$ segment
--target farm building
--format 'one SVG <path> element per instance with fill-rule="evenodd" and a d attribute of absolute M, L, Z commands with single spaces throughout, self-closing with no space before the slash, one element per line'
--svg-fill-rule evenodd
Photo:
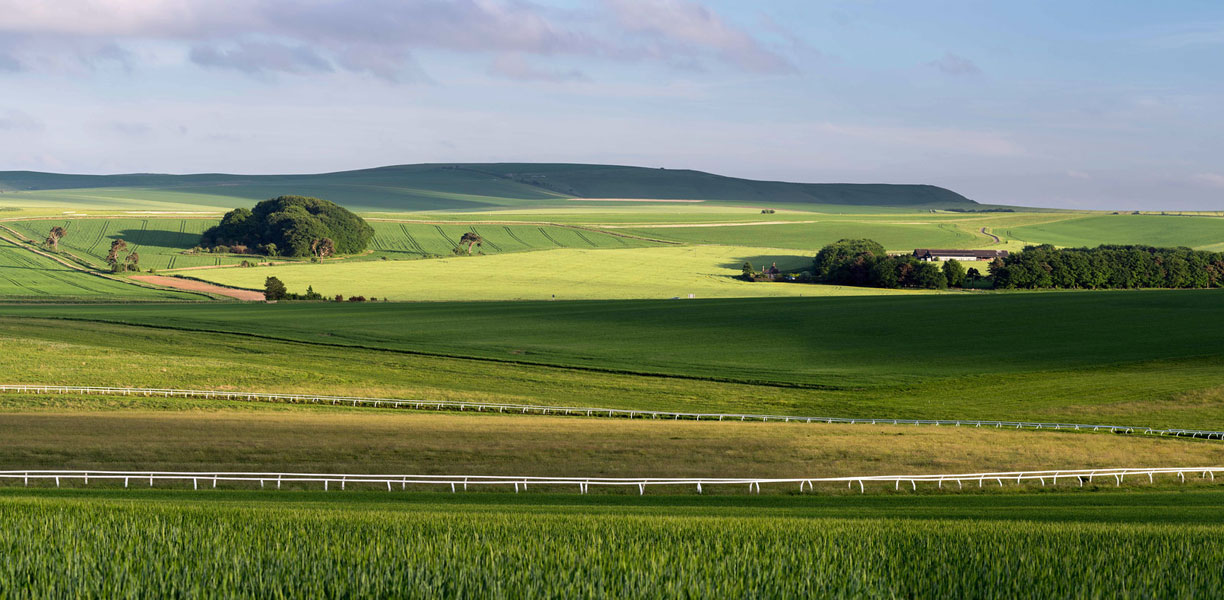
<path fill-rule="evenodd" d="M 954 249 L 914 249 L 913 256 L 918 259 L 925 261 L 942 261 L 953 259 L 960 261 L 991 261 L 997 258 L 1005 258 L 1009 253 L 1005 250 L 976 250 Z"/>

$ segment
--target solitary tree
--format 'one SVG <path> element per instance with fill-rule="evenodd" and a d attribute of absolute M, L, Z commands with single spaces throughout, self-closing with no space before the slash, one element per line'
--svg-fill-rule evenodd
<path fill-rule="evenodd" d="M 472 251 L 472 246 L 482 246 L 483 240 L 479 235 L 473 232 L 466 232 L 461 237 L 459 241 L 460 244 L 467 244 L 467 253 L 470 255 Z"/>
<path fill-rule="evenodd" d="M 112 268 L 119 263 L 118 258 L 118 254 L 127 248 L 127 245 L 125 241 L 121 239 L 117 239 L 112 241 L 109 252 L 106 258 L 106 262 L 112 266 Z"/>
<path fill-rule="evenodd" d="M 132 271 L 139 271 L 139 263 L 140 257 L 137 252 L 133 251 L 127 255 L 125 261 L 127 270 Z"/>
<path fill-rule="evenodd" d="M 66 233 L 65 229 L 60 226 L 53 226 L 50 230 L 46 243 L 48 247 L 53 250 L 58 250 L 58 243 L 60 240 Z"/>
<path fill-rule="evenodd" d="M 743 265 L 742 270 L 742 277 L 746 280 L 752 280 L 754 275 L 754 270 L 753 266 L 750 262 L 746 261 Z"/>
<path fill-rule="evenodd" d="M 335 246 L 334 241 L 330 238 L 321 238 L 313 241 L 311 245 L 311 250 L 314 255 L 321 258 L 333 255 L 335 252 Z"/>
<path fill-rule="evenodd" d="M 265 301 L 277 301 L 285 298 L 287 294 L 287 289 L 281 280 L 273 276 L 268 276 L 265 281 Z"/>

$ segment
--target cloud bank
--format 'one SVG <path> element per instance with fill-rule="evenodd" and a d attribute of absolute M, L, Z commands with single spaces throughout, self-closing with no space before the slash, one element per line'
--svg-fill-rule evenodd
<path fill-rule="evenodd" d="M 204 68 L 230 69 L 253 75 L 287 74 L 302 75 L 340 71 L 367 74 L 391 81 L 410 79 L 419 71 L 413 53 L 435 51 L 488 56 L 490 72 L 518 79 L 581 79 L 582 74 L 530 66 L 524 57 L 597 59 L 617 63 L 656 63 L 672 67 L 725 68 L 754 73 L 785 73 L 796 69 L 788 59 L 721 15 L 692 0 L 593 0 L 578 9 L 559 9 L 518 0 L 365 0 L 358 3 L 338 0 L 58 0 L 54 2 L 0 1 L 0 71 L 26 70 L 73 60 L 90 67 L 93 60 L 118 59 L 130 68 L 132 60 L 124 45 L 147 40 L 184 44 L 189 61 Z"/>

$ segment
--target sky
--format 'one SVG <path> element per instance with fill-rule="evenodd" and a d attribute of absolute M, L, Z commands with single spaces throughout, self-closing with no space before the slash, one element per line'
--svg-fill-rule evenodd
<path fill-rule="evenodd" d="M 1012 0 L 0 0 L 0 169 L 88 173 L 156 172 L 307 173 L 421 162 L 583 162 L 694 169 L 741 177 L 809 182 L 926 183 L 948 187 L 980 202 L 1070 208 L 1224 210 L 1224 4 L 1218 0 Z"/>

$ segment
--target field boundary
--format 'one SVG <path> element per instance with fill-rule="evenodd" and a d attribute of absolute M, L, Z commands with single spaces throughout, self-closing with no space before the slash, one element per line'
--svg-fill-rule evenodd
<path fill-rule="evenodd" d="M 783 422 L 792 423 L 953 426 L 1066 431 L 1082 431 L 1198 438 L 1224 440 L 1224 431 L 1184 429 L 1165 429 L 1137 426 L 967 419 L 913 419 L 828 417 L 735 413 L 659 411 L 594 407 L 582 407 L 413 399 L 406 399 L 212 390 L 19 384 L 0 384 L 0 392 L 44 394 L 113 395 L 173 398 L 177 397 L 256 402 L 269 402 L 433 411 L 465 411 L 610 418 L 682 420 Z"/>
<path fill-rule="evenodd" d="M 1057 486 L 1060 479 L 1067 482 L 1094 483 L 1096 478 L 1113 479 L 1118 488 L 1127 478 L 1147 476 L 1150 483 L 1155 483 L 1155 475 L 1174 475 L 1184 484 L 1187 472 L 1214 481 L 1216 472 L 1224 473 L 1224 467 L 1142 467 L 936 474 L 777 478 L 640 478 L 441 475 L 343 474 L 325 473 L 152 471 L 72 470 L 0 470 L 0 480 L 22 480 L 25 487 L 32 481 L 55 481 L 56 488 L 79 479 L 87 486 L 91 478 L 97 481 L 115 481 L 122 479 L 126 489 L 134 479 L 139 483 L 147 480 L 150 488 L 157 481 L 190 481 L 197 491 L 201 480 L 215 488 L 219 482 L 258 482 L 261 489 L 273 482 L 279 490 L 285 484 L 322 484 L 326 492 L 334 482 L 344 491 L 348 484 L 377 484 L 392 492 L 395 483 L 405 490 L 409 484 L 416 486 L 449 486 L 452 493 L 474 486 L 513 486 L 515 493 L 527 490 L 529 485 L 544 486 L 576 486 L 581 494 L 588 493 L 591 487 L 636 488 L 644 496 L 647 487 L 694 487 L 699 495 L 705 486 L 747 486 L 750 493 L 761 493 L 761 484 L 775 486 L 799 484 L 799 492 L 814 491 L 814 484 L 845 483 L 851 490 L 856 482 L 861 493 L 866 493 L 866 483 L 894 483 L 894 490 L 900 490 L 903 482 L 916 492 L 918 483 L 936 483 L 939 489 L 955 481 L 958 490 L 963 489 L 965 482 L 976 482 L 981 489 L 989 481 L 1003 488 L 1005 482 L 1017 484 L 1040 481 L 1041 486 Z"/>

